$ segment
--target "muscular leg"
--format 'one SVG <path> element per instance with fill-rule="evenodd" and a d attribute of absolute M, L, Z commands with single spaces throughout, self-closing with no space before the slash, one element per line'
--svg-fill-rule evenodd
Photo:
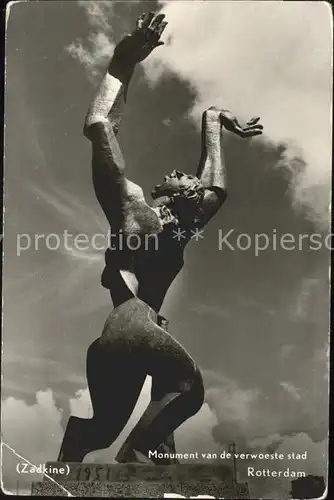
<path fill-rule="evenodd" d="M 137 452 L 147 457 L 150 451 L 155 450 L 170 438 L 175 429 L 191 416 L 197 413 L 203 404 L 204 392 L 202 377 L 193 360 L 180 344 L 166 332 L 151 322 L 154 343 L 145 354 L 145 363 L 154 381 L 154 391 L 155 399 L 151 401 L 143 415 L 121 448 L 116 457 L 117 462 L 131 462 L 139 456 Z"/>
<path fill-rule="evenodd" d="M 159 379 L 153 378 L 152 380 L 151 399 L 152 402 L 159 402 L 165 395 L 165 387 L 161 384 Z M 163 453 L 174 454 L 176 450 L 175 446 L 175 442 L 174 433 L 170 433 L 172 434 L 168 435 L 157 449 L 158 453 Z M 162 458 L 164 459 L 159 459 L 158 463 L 165 464 L 169 464 L 178 463 L 178 460 L 174 458 Z"/>
<path fill-rule="evenodd" d="M 166 389 L 164 397 L 158 401 L 151 401 L 142 417 L 133 430 L 116 457 L 117 462 L 127 462 L 135 460 L 139 456 L 136 452 L 141 452 L 139 453 L 149 458 L 149 451 L 153 451 L 161 447 L 161 443 L 169 439 L 174 430 L 190 417 L 197 413 L 203 404 L 204 392 L 202 378 L 200 372 L 196 370 L 193 376 L 193 380 L 188 382 L 188 386 L 173 388 Z M 173 453 L 173 449 L 163 450 L 162 447 L 159 451 Z M 161 463 L 161 460 L 150 458 L 156 463 Z"/>
<path fill-rule="evenodd" d="M 152 400 L 141 418 L 122 447 L 116 458 L 120 462 L 139 461 L 135 450 L 146 456 L 150 450 L 154 450 L 167 441 L 177 427 L 199 410 L 202 405 L 204 397 L 202 378 L 193 360 L 180 344 L 149 318 L 149 307 L 134 298 L 119 306 L 116 312 L 112 313 L 106 323 L 102 337 L 93 343 L 87 351 L 87 375 L 94 412 L 93 419 L 81 419 L 71 417 L 64 439 L 59 459 L 63 461 L 81 461 L 88 452 L 98 449 L 109 447 L 119 434 L 127 422 L 135 406 L 147 374 L 151 375 L 153 380 Z"/>
<path fill-rule="evenodd" d="M 157 377 L 152 379 L 151 400 L 157 402 L 164 397 L 165 391 L 163 385 L 161 387 L 160 381 Z M 174 433 L 173 433 L 166 437 L 163 443 L 157 449 L 158 453 L 169 453 L 173 454 L 176 452 L 175 443 Z M 160 315 L 158 317 L 158 325 L 162 327 L 166 331 L 168 331 L 168 325 L 169 323 L 167 319 Z M 159 463 L 170 464 L 179 462 L 174 458 L 168 458 L 159 460 Z"/>
<path fill-rule="evenodd" d="M 147 374 L 136 365 L 136 360 L 124 351 L 123 346 L 117 347 L 117 345 L 111 346 L 107 349 L 105 345 L 101 345 L 98 338 L 89 348 L 87 354 L 87 375 L 94 415 L 90 420 L 76 417 L 70 417 L 58 461 L 81 462 L 86 454 L 92 451 L 109 447 L 116 439 L 126 424 L 135 406 Z"/>

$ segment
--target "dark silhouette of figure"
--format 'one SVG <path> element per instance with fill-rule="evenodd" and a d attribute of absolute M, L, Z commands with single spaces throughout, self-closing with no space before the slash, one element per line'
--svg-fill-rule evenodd
<path fill-rule="evenodd" d="M 198 412 L 203 403 L 204 395 L 202 376 L 195 362 L 185 349 L 167 331 L 167 320 L 159 314 L 166 292 L 182 267 L 184 249 L 196 229 L 201 230 L 226 200 L 226 176 L 221 139 L 224 128 L 243 137 L 251 137 L 262 133 L 262 126 L 258 124 L 259 118 L 253 118 L 243 128 L 229 111 L 211 107 L 202 114 L 202 151 L 196 175 L 189 175 L 175 170 L 165 177 L 163 182 L 152 190 L 153 202 L 151 206 L 146 202 L 142 188 L 125 178 L 125 164 L 117 137 L 130 81 L 136 65 L 163 43 L 159 40 L 167 24 L 163 15 L 148 13 L 139 17 L 135 31 L 123 39 L 116 47 L 107 71 L 89 108 L 84 125 L 84 134 L 92 143 L 93 182 L 97 198 L 111 226 L 113 237 L 112 246 L 106 251 L 106 264 L 102 276 L 102 285 L 109 290 L 114 308 L 107 319 L 101 337 L 93 342 L 87 351 L 87 375 L 94 415 L 90 420 L 70 416 L 58 460 L 79 463 L 91 451 L 109 447 L 122 431 L 135 406 L 147 375 L 152 377 L 151 402 L 115 458 L 119 462 L 149 462 L 149 451 L 157 450 L 173 454 L 175 450 L 173 432 L 184 421 Z M 167 458 L 163 463 L 172 463 L 175 459 Z M 177 231 L 182 231 L 182 237 L 176 238 Z"/>

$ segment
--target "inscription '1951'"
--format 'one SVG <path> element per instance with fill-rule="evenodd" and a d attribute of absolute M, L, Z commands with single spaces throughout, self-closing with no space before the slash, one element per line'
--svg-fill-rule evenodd
<path fill-rule="evenodd" d="M 73 478 L 73 480 L 82 481 L 109 481 L 111 476 L 111 467 L 98 466 L 94 467 L 89 467 L 79 466 L 71 475 Z"/>

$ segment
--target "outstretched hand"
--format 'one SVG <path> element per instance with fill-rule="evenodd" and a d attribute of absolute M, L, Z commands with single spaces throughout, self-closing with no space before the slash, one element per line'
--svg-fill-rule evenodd
<path fill-rule="evenodd" d="M 160 39 L 161 36 L 168 23 L 164 20 L 165 16 L 163 13 L 156 16 L 151 12 L 142 14 L 136 21 L 136 28 L 132 33 L 121 40 L 117 45 L 114 52 L 113 59 L 120 63 L 133 66 L 147 58 L 148 56 L 155 48 L 164 44 Z"/>
<path fill-rule="evenodd" d="M 220 115 L 221 122 L 224 127 L 231 132 L 243 138 L 253 137 L 254 136 L 261 135 L 263 130 L 263 126 L 259 123 L 260 117 L 255 117 L 251 118 L 244 126 L 241 125 L 236 117 L 229 111 L 223 111 Z"/>

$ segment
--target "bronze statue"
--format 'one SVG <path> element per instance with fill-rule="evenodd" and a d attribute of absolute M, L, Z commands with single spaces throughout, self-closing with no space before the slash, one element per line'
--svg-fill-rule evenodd
<path fill-rule="evenodd" d="M 173 433 L 180 424 L 199 411 L 203 403 L 204 395 L 202 376 L 195 362 L 185 349 L 167 331 L 167 321 L 159 314 L 166 292 L 183 266 L 184 248 L 196 230 L 204 227 L 226 200 L 226 174 L 221 139 L 224 128 L 243 137 L 251 137 L 263 133 L 258 118 L 253 118 L 243 128 L 230 112 L 213 106 L 204 112 L 202 118 L 202 151 L 196 175 L 189 175 L 176 170 L 165 176 L 164 181 L 152 190 L 153 205 L 147 204 L 142 188 L 125 178 L 125 163 L 117 138 L 130 80 L 137 64 L 146 59 L 155 48 L 163 44 L 160 38 L 167 24 L 162 14 L 147 13 L 140 16 L 134 32 L 123 39 L 116 47 L 107 71 L 88 110 L 83 133 L 92 143 L 93 182 L 97 198 L 108 220 L 114 235 L 135 235 L 150 243 L 137 247 L 119 245 L 119 239 L 115 236 L 115 244 L 106 253 L 106 264 L 102 276 L 102 285 L 109 290 L 114 308 L 107 319 L 101 336 L 90 345 L 87 355 L 87 375 L 94 415 L 91 420 L 70 416 L 58 460 L 70 462 L 81 462 L 87 453 L 110 446 L 122 431 L 134 408 L 147 375 L 152 377 L 151 402 L 115 458 L 119 462 L 149 462 L 149 451 L 157 450 L 173 454 L 175 447 Z M 166 458 L 162 463 L 174 463 L 174 458 Z M 178 230 L 182 231 L 182 237 L 176 238 Z"/>

